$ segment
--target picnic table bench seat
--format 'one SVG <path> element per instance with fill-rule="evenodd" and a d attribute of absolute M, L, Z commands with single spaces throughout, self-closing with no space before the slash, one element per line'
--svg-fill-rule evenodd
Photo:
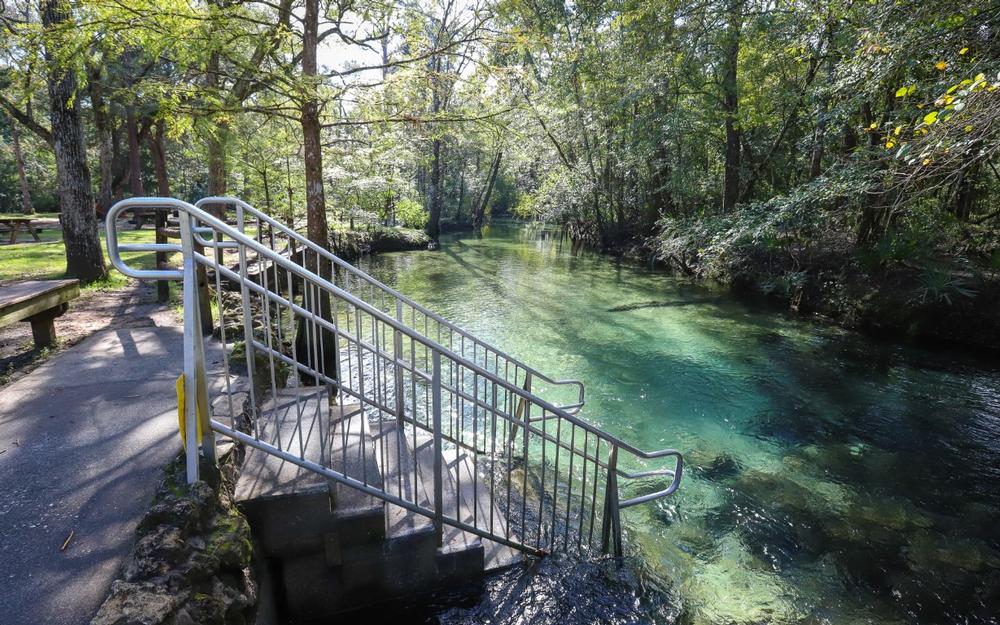
<path fill-rule="evenodd" d="M 37 348 L 52 346 L 56 340 L 54 319 L 62 315 L 68 308 L 68 302 L 79 297 L 79 282 L 74 279 L 44 280 L 15 282 L 0 286 L 0 327 L 19 321 L 31 322 L 33 338 Z"/>

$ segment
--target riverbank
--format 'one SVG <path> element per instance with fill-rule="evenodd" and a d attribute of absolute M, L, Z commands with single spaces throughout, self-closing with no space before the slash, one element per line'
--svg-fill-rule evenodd
<path fill-rule="evenodd" d="M 423 231 L 414 229 L 373 225 L 361 230 L 357 229 L 338 230 L 331 233 L 331 249 L 339 257 L 350 262 L 355 260 L 364 255 L 391 252 L 427 249 L 430 239 Z"/>
<path fill-rule="evenodd" d="M 792 314 L 819 316 L 847 329 L 932 347 L 955 347 L 989 355 L 1000 355 L 1000 271 L 962 259 L 924 255 L 912 261 L 893 257 L 899 250 L 857 248 L 848 237 L 777 242 L 772 239 L 720 241 L 720 233 L 685 222 L 658 235 L 633 240 L 597 250 L 610 256 L 646 266 L 653 265 L 672 275 L 723 286 L 745 301 L 764 301 Z"/>
<path fill-rule="evenodd" d="M 631 248 L 626 255 L 647 260 L 653 256 L 669 271 L 701 280 L 721 283 L 743 298 L 763 298 L 797 314 L 820 315 L 848 329 L 934 346 L 946 345 L 994 355 L 1000 353 L 1000 278 L 996 271 L 957 259 L 944 257 L 926 258 L 918 262 L 881 258 L 884 251 L 857 248 L 849 239 L 814 242 L 790 250 L 787 245 L 775 245 L 773 241 L 750 241 L 720 249 L 696 232 L 668 231 Z"/>

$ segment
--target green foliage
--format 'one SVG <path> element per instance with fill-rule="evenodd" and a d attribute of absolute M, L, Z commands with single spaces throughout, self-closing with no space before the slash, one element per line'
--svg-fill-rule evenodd
<path fill-rule="evenodd" d="M 972 299 L 978 294 L 974 288 L 968 286 L 962 277 L 941 268 L 933 267 L 922 272 L 919 279 L 919 286 L 916 291 L 915 296 L 920 303 L 938 303 L 950 306 L 964 299 Z"/>
<path fill-rule="evenodd" d="M 423 229 L 428 219 L 428 214 L 421 203 L 415 200 L 408 198 L 403 198 L 396 202 L 396 215 L 399 222 L 407 228 L 416 229 Z"/>
<path fill-rule="evenodd" d="M 727 281 L 748 271 L 760 271 L 772 275 L 780 275 L 784 268 L 804 263 L 822 247 L 843 247 L 846 224 L 830 217 L 843 212 L 865 192 L 871 183 L 850 167 L 795 188 L 792 193 L 741 206 L 735 213 L 683 218 L 664 217 L 659 223 L 660 232 L 656 244 L 659 257 L 667 262 L 693 267 L 704 277 Z"/>

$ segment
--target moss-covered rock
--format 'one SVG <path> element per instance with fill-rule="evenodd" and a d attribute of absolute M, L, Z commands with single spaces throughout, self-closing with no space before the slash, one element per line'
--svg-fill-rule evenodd
<path fill-rule="evenodd" d="M 681 621 L 686 625 L 705 625 L 723 623 L 731 625 L 782 624 L 798 623 L 804 616 L 795 589 L 787 584 L 764 563 L 748 552 L 743 544 L 733 533 L 719 541 L 718 555 L 695 569 L 681 584 L 679 595 L 686 599 L 684 616 Z"/>
<path fill-rule="evenodd" d="M 188 486 L 184 481 L 184 464 L 181 457 L 169 466 L 155 503 L 137 527 L 137 541 L 124 566 L 123 579 L 115 582 L 109 595 L 92 621 L 92 625 L 182 625 L 196 623 L 210 623 L 240 625 L 246 622 L 247 610 L 256 602 L 256 586 L 251 573 L 252 548 L 249 525 L 230 499 L 238 452 L 235 448 L 221 459 L 219 467 L 202 466 L 206 480 Z"/>
<path fill-rule="evenodd" d="M 932 526 L 934 522 L 928 516 L 920 511 L 907 500 L 899 497 L 877 497 L 873 496 L 860 498 L 850 507 L 846 518 L 848 522 L 863 528 L 873 526 L 893 530 L 898 532 L 911 531 Z"/>
<path fill-rule="evenodd" d="M 178 606 L 186 600 L 186 595 L 167 591 L 163 588 L 154 584 L 131 583 L 116 579 L 112 584 L 110 593 L 90 625 L 149 625 L 174 622 L 173 615 L 177 612 Z"/>

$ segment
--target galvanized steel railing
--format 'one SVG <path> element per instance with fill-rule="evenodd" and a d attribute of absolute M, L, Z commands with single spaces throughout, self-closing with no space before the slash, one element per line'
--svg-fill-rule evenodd
<path fill-rule="evenodd" d="M 225 210 L 232 209 L 238 229 L 245 234 L 250 233 L 261 244 L 287 257 L 296 256 L 302 266 L 316 268 L 321 259 L 331 263 L 335 270 L 334 280 L 343 288 L 430 339 L 444 345 L 464 358 L 475 362 L 511 383 L 540 395 L 546 395 L 549 390 L 573 389 L 572 402 L 557 404 L 570 414 L 577 414 L 584 405 L 585 388 L 580 380 L 556 380 L 527 365 L 407 297 L 297 232 L 291 227 L 273 218 L 239 198 L 214 196 L 201 199 L 195 205 L 223 218 Z"/>
<path fill-rule="evenodd" d="M 428 311 L 249 206 L 230 197 L 224 200 L 238 207 L 234 225 L 197 206 L 169 198 L 131 198 L 115 204 L 107 214 L 107 246 L 113 265 L 126 275 L 141 279 L 184 281 L 185 390 L 191 400 L 185 403 L 187 441 L 195 441 L 202 432 L 201 454 L 214 461 L 216 432 L 431 519 L 440 542 L 448 525 L 536 556 L 557 549 L 601 550 L 622 554 L 621 509 L 673 494 L 682 477 L 682 455 L 670 449 L 647 453 L 588 423 L 574 413 L 579 405 L 558 406 L 531 392 L 532 377 L 558 384 Z M 319 453 L 308 450 L 303 433 L 316 429 L 326 438 L 328 425 L 322 414 L 296 409 L 298 441 L 277 439 L 265 425 L 278 414 L 260 414 L 248 434 L 211 416 L 205 369 L 197 279 L 199 266 L 208 271 L 227 384 L 230 378 L 230 347 L 241 340 L 253 407 L 263 407 L 261 392 L 277 396 L 292 376 L 341 395 L 341 403 L 358 403 L 365 412 L 377 439 L 390 423 L 409 442 L 412 454 L 428 436 L 433 443 L 434 469 L 422 477 L 417 462 L 411 462 L 413 475 L 400 471 L 394 484 L 346 472 L 347 458 L 330 457 L 335 446 L 326 439 Z M 178 214 L 180 244 L 119 244 L 118 219 L 123 212 L 138 209 L 172 210 Z M 462 488 L 445 497 L 443 456 L 468 458 L 473 469 L 463 479 L 461 470 L 453 470 L 454 480 L 472 480 L 473 505 L 461 504 Z M 136 269 L 121 257 L 130 252 L 181 253 L 182 268 Z M 665 478 L 665 484 L 653 492 L 622 500 L 618 479 Z M 620 467 L 622 453 L 630 457 L 629 466 L 668 456 L 675 459 L 671 468 L 627 472 Z M 198 446 L 187 445 L 188 481 L 198 480 Z M 276 231 L 288 238 L 287 253 L 261 241 Z M 360 284 L 385 298 L 366 301 L 350 290 Z M 401 309 L 426 322 L 423 330 L 409 326 Z M 434 338 L 430 323 L 449 334 L 449 342 Z M 245 219 L 249 213 L 257 222 L 252 236 Z M 421 494 L 420 483 L 431 488 L 433 495 Z M 479 499 L 489 501 L 488 509 L 480 511 Z M 220 203 L 220 198 L 208 198 L 200 204 Z M 471 358 L 464 342 L 473 344 Z"/>

